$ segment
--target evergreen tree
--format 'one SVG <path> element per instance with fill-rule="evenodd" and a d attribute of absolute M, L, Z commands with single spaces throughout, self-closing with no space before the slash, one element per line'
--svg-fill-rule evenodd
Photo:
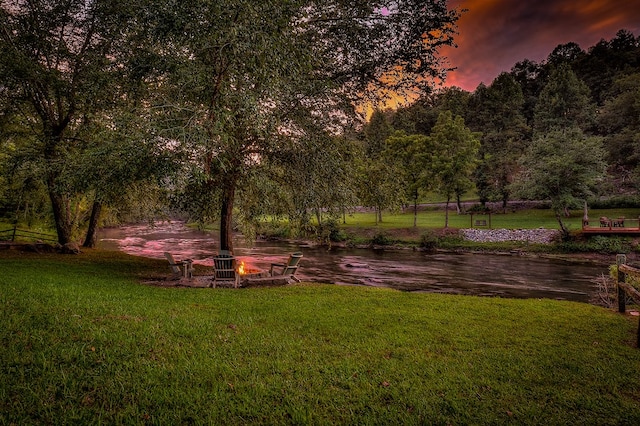
<path fill-rule="evenodd" d="M 496 199 L 502 201 L 505 208 L 510 196 L 509 186 L 517 170 L 517 161 L 525 146 L 528 135 L 528 129 L 522 111 L 524 103 L 524 98 L 520 87 L 510 74 L 502 73 L 493 82 L 490 87 L 479 87 L 472 97 L 474 108 L 470 113 L 470 122 L 469 126 L 472 130 L 481 132 L 480 163 L 475 175 L 475 181 L 481 202 Z"/>
<path fill-rule="evenodd" d="M 564 129 L 576 126 L 584 130 L 591 129 L 595 115 L 595 106 L 591 100 L 588 87 L 581 81 L 577 77 L 568 64 L 564 63 L 552 71 L 548 81 L 541 93 L 535 110 L 534 123 L 534 131 L 540 135 L 554 129 Z"/>

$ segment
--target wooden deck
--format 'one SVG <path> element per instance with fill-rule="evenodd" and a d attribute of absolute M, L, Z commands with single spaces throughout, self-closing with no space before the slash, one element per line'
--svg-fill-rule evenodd
<path fill-rule="evenodd" d="M 636 219 L 618 218 L 610 218 L 602 217 L 597 220 L 589 221 L 583 224 L 582 230 L 583 234 L 598 235 L 627 235 L 631 236 L 636 235 L 640 235 L 640 218 Z"/>

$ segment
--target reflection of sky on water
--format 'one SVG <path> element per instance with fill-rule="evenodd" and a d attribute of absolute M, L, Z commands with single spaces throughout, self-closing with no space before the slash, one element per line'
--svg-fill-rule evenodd
<path fill-rule="evenodd" d="M 526 258 L 522 256 L 463 254 L 430 254 L 405 250 L 333 249 L 329 251 L 323 247 L 310 247 L 284 242 L 258 242 L 249 246 L 239 237 L 234 241 L 236 258 L 245 262 L 246 268 L 268 270 L 272 263 L 285 262 L 291 252 L 302 251 L 304 255 L 297 275 L 304 280 L 339 284 L 389 287 L 401 290 L 523 298 L 550 298 L 588 302 L 596 290 L 595 278 L 608 272 L 607 267 L 545 259 Z M 171 252 L 176 259 L 191 258 L 200 267 L 213 267 L 213 257 L 218 250 L 215 234 L 191 229 L 178 222 L 156 224 L 153 228 L 143 225 L 127 226 L 116 229 L 106 229 L 100 232 L 100 248 L 120 250 L 133 255 L 162 259 L 165 251 Z"/>

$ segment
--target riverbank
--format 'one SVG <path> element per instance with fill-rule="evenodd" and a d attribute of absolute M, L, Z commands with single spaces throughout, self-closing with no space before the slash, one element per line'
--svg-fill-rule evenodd
<path fill-rule="evenodd" d="M 351 227 L 342 240 L 321 243 L 330 247 L 388 250 L 406 250 L 447 253 L 460 253 L 491 254 L 553 259 L 575 262 L 589 262 L 605 265 L 615 264 L 615 254 L 626 253 L 632 262 L 640 261 L 639 240 L 635 238 L 598 237 L 583 238 L 579 235 L 574 235 L 573 241 L 563 242 L 559 240 L 559 230 L 541 228 L 533 229 L 478 229 L 466 228 L 460 229 L 386 228 L 382 231 L 378 228 L 355 228 Z M 287 240 L 310 246 L 320 244 L 309 240 Z"/>
<path fill-rule="evenodd" d="M 378 288 L 301 284 L 275 288 L 231 289 L 201 289 L 167 288 L 139 285 L 146 278 L 166 273 L 166 262 L 89 249 L 80 256 L 0 252 L 3 314 L 0 318 L 0 357 L 6 365 L 0 372 L 0 420 L 8 424 L 51 423 L 128 423 L 179 424 L 183 423 L 254 424 L 302 423 L 307 424 L 502 424 L 571 424 L 578 418 L 585 424 L 636 424 L 640 422 L 640 386 L 635 378 L 640 367 L 640 351 L 634 347 L 637 319 L 588 304 L 549 300 L 488 298 L 401 292 Z"/>

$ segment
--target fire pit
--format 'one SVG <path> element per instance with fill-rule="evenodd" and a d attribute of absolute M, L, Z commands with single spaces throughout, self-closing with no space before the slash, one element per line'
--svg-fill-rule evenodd
<path fill-rule="evenodd" d="M 262 278 L 268 276 L 267 272 L 258 268 L 252 267 L 243 260 L 238 262 L 237 271 L 241 278 L 241 279 Z"/>

